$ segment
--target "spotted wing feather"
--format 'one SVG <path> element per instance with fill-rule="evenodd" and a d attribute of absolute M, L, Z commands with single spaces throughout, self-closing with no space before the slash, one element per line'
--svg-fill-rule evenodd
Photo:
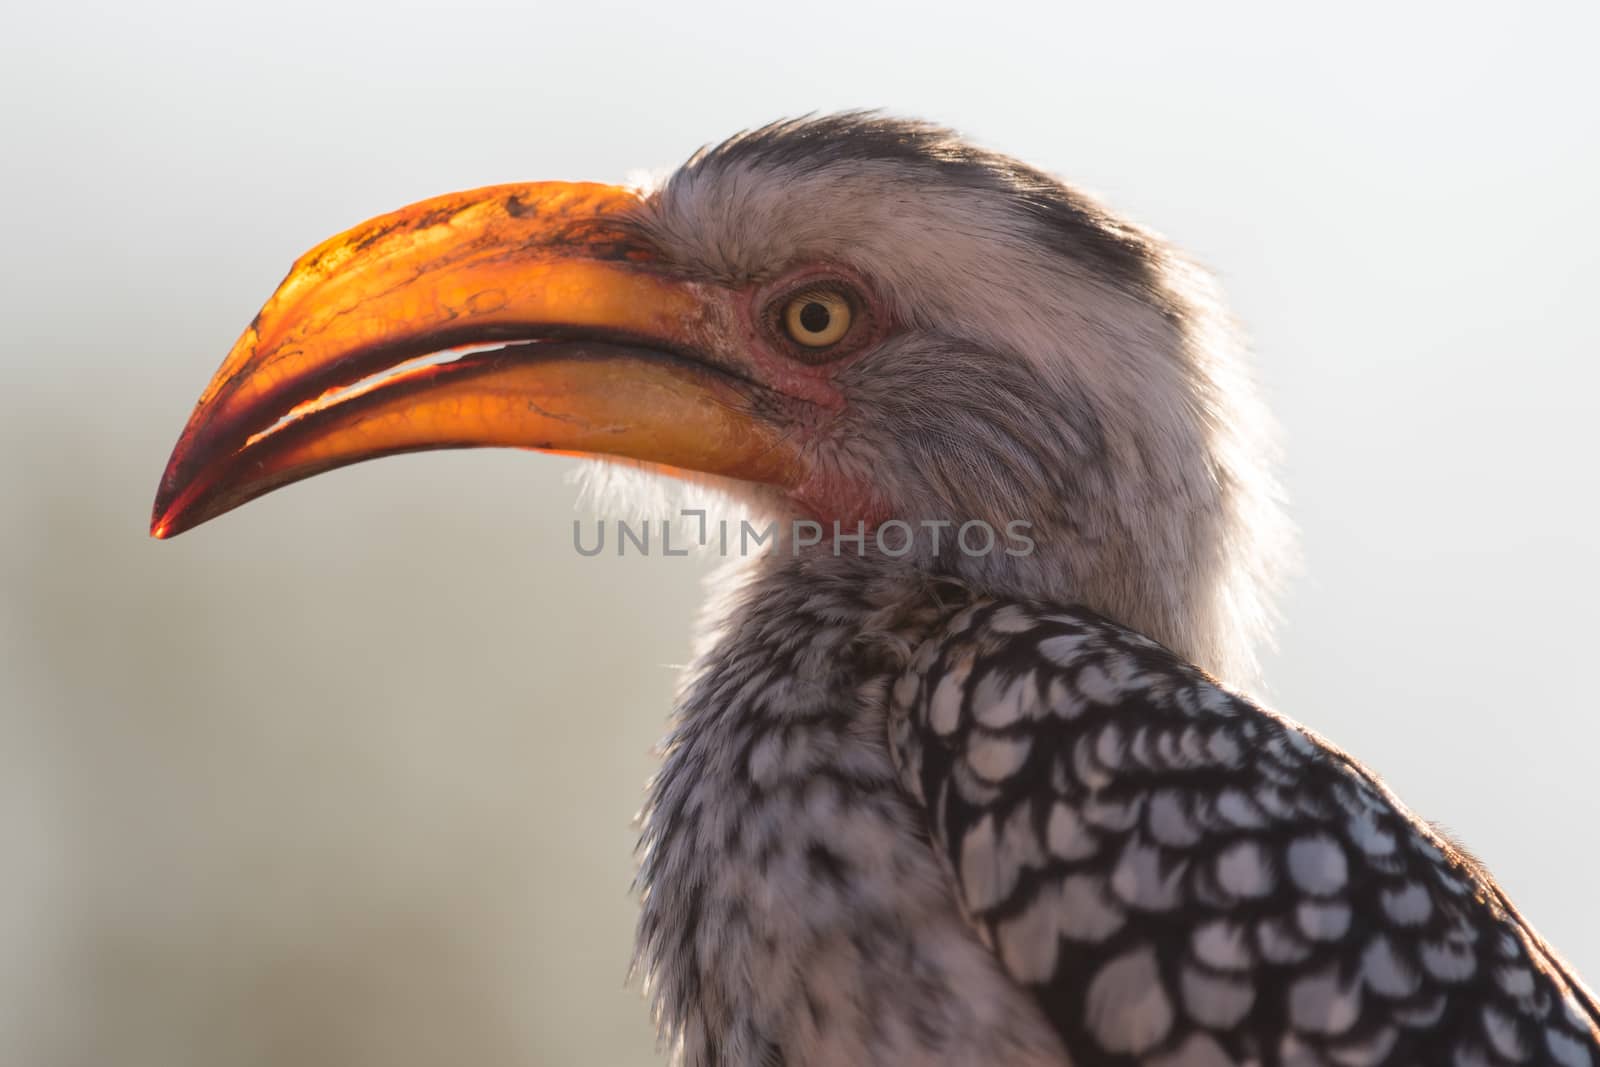
<path fill-rule="evenodd" d="M 1087 611 L 987 602 L 968 609 L 922 646 L 892 694 L 891 742 L 903 784 L 926 808 L 934 846 L 948 862 L 965 915 L 1013 979 L 1032 990 L 1077 1063 L 1134 1062 L 1190 1067 L 1230 1064 L 1397 1064 L 1600 1066 L 1600 1011 L 1576 978 L 1521 919 L 1483 870 L 1411 814 L 1366 770 L 1309 732 L 1226 690 L 1161 647 Z"/>

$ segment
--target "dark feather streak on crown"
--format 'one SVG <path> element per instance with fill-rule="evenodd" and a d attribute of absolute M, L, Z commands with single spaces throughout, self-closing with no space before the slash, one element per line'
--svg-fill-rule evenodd
<path fill-rule="evenodd" d="M 1158 281 L 1167 251 L 1158 240 L 1121 220 L 1090 199 L 1046 173 L 1003 155 L 974 146 L 949 129 L 922 121 L 896 118 L 867 110 L 783 120 L 739 134 L 697 152 L 679 172 L 685 179 L 744 165 L 808 173 L 851 163 L 888 163 L 915 169 L 962 188 L 1004 195 L 1049 250 L 1094 270 L 1107 280 L 1150 299 L 1163 291 Z"/>

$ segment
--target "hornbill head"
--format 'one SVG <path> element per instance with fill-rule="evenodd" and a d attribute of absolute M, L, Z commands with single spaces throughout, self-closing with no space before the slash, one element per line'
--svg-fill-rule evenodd
<path fill-rule="evenodd" d="M 1085 603 L 1229 678 L 1249 673 L 1251 640 L 1262 630 L 1280 529 L 1261 415 L 1235 340 L 1205 278 L 1159 241 L 1049 176 L 929 125 L 860 113 L 774 124 L 699 152 L 653 191 L 570 182 L 503 185 L 430 199 L 354 227 L 301 257 L 207 385 L 173 452 L 156 497 L 151 533 L 168 538 L 275 488 L 353 462 L 405 451 L 494 445 L 610 457 L 729 487 L 767 514 L 872 529 L 885 521 L 1027 523 L 1032 552 L 967 554 L 916 535 L 905 561 L 1011 594 Z"/>

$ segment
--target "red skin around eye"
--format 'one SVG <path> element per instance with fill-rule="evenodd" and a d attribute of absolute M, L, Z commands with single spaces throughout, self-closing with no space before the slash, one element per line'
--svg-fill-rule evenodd
<path fill-rule="evenodd" d="M 857 273 L 841 266 L 812 264 L 793 269 L 776 280 L 735 293 L 737 345 L 746 354 L 753 376 L 787 395 L 835 412 L 843 408 L 846 401 L 833 380 L 890 333 L 891 320 L 880 299 Z M 772 324 L 772 305 L 812 285 L 831 283 L 856 295 L 857 318 L 840 344 L 843 348 L 837 358 L 809 362 L 797 354 Z"/>
<path fill-rule="evenodd" d="M 882 301 L 861 276 L 847 268 L 826 264 L 807 264 L 789 271 L 769 282 L 737 291 L 732 294 L 732 350 L 739 352 L 751 377 L 811 408 L 814 418 L 802 419 L 808 425 L 799 432 L 814 434 L 848 404 L 835 379 L 893 332 L 893 321 Z M 836 521 L 844 534 L 855 533 L 859 522 L 869 532 L 888 517 L 887 508 L 871 485 L 842 475 L 832 464 L 819 463 L 804 483 L 790 491 L 790 498 L 830 536 Z M 856 315 L 836 357 L 819 359 L 784 336 L 776 312 L 788 298 L 818 284 L 850 291 Z"/>

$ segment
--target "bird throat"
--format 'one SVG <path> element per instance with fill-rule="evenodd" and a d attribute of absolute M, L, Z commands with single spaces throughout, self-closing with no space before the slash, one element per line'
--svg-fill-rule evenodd
<path fill-rule="evenodd" d="M 710 648 L 691 669 L 644 812 L 639 881 L 643 897 L 636 952 L 664 1036 L 686 1064 L 976 1062 L 1017 1065 L 1055 1063 L 1056 1039 L 1034 1007 L 1007 982 L 960 916 L 917 813 L 900 786 L 887 735 L 888 693 L 919 643 L 971 599 L 962 586 L 879 561 L 818 557 L 762 561 L 714 628 Z M 916 1021 L 970 1015 L 975 1004 L 992 1014 L 957 1031 L 933 1033 Z M 1017 1059 L 992 1059 L 1001 1046 L 1018 1050 Z"/>

